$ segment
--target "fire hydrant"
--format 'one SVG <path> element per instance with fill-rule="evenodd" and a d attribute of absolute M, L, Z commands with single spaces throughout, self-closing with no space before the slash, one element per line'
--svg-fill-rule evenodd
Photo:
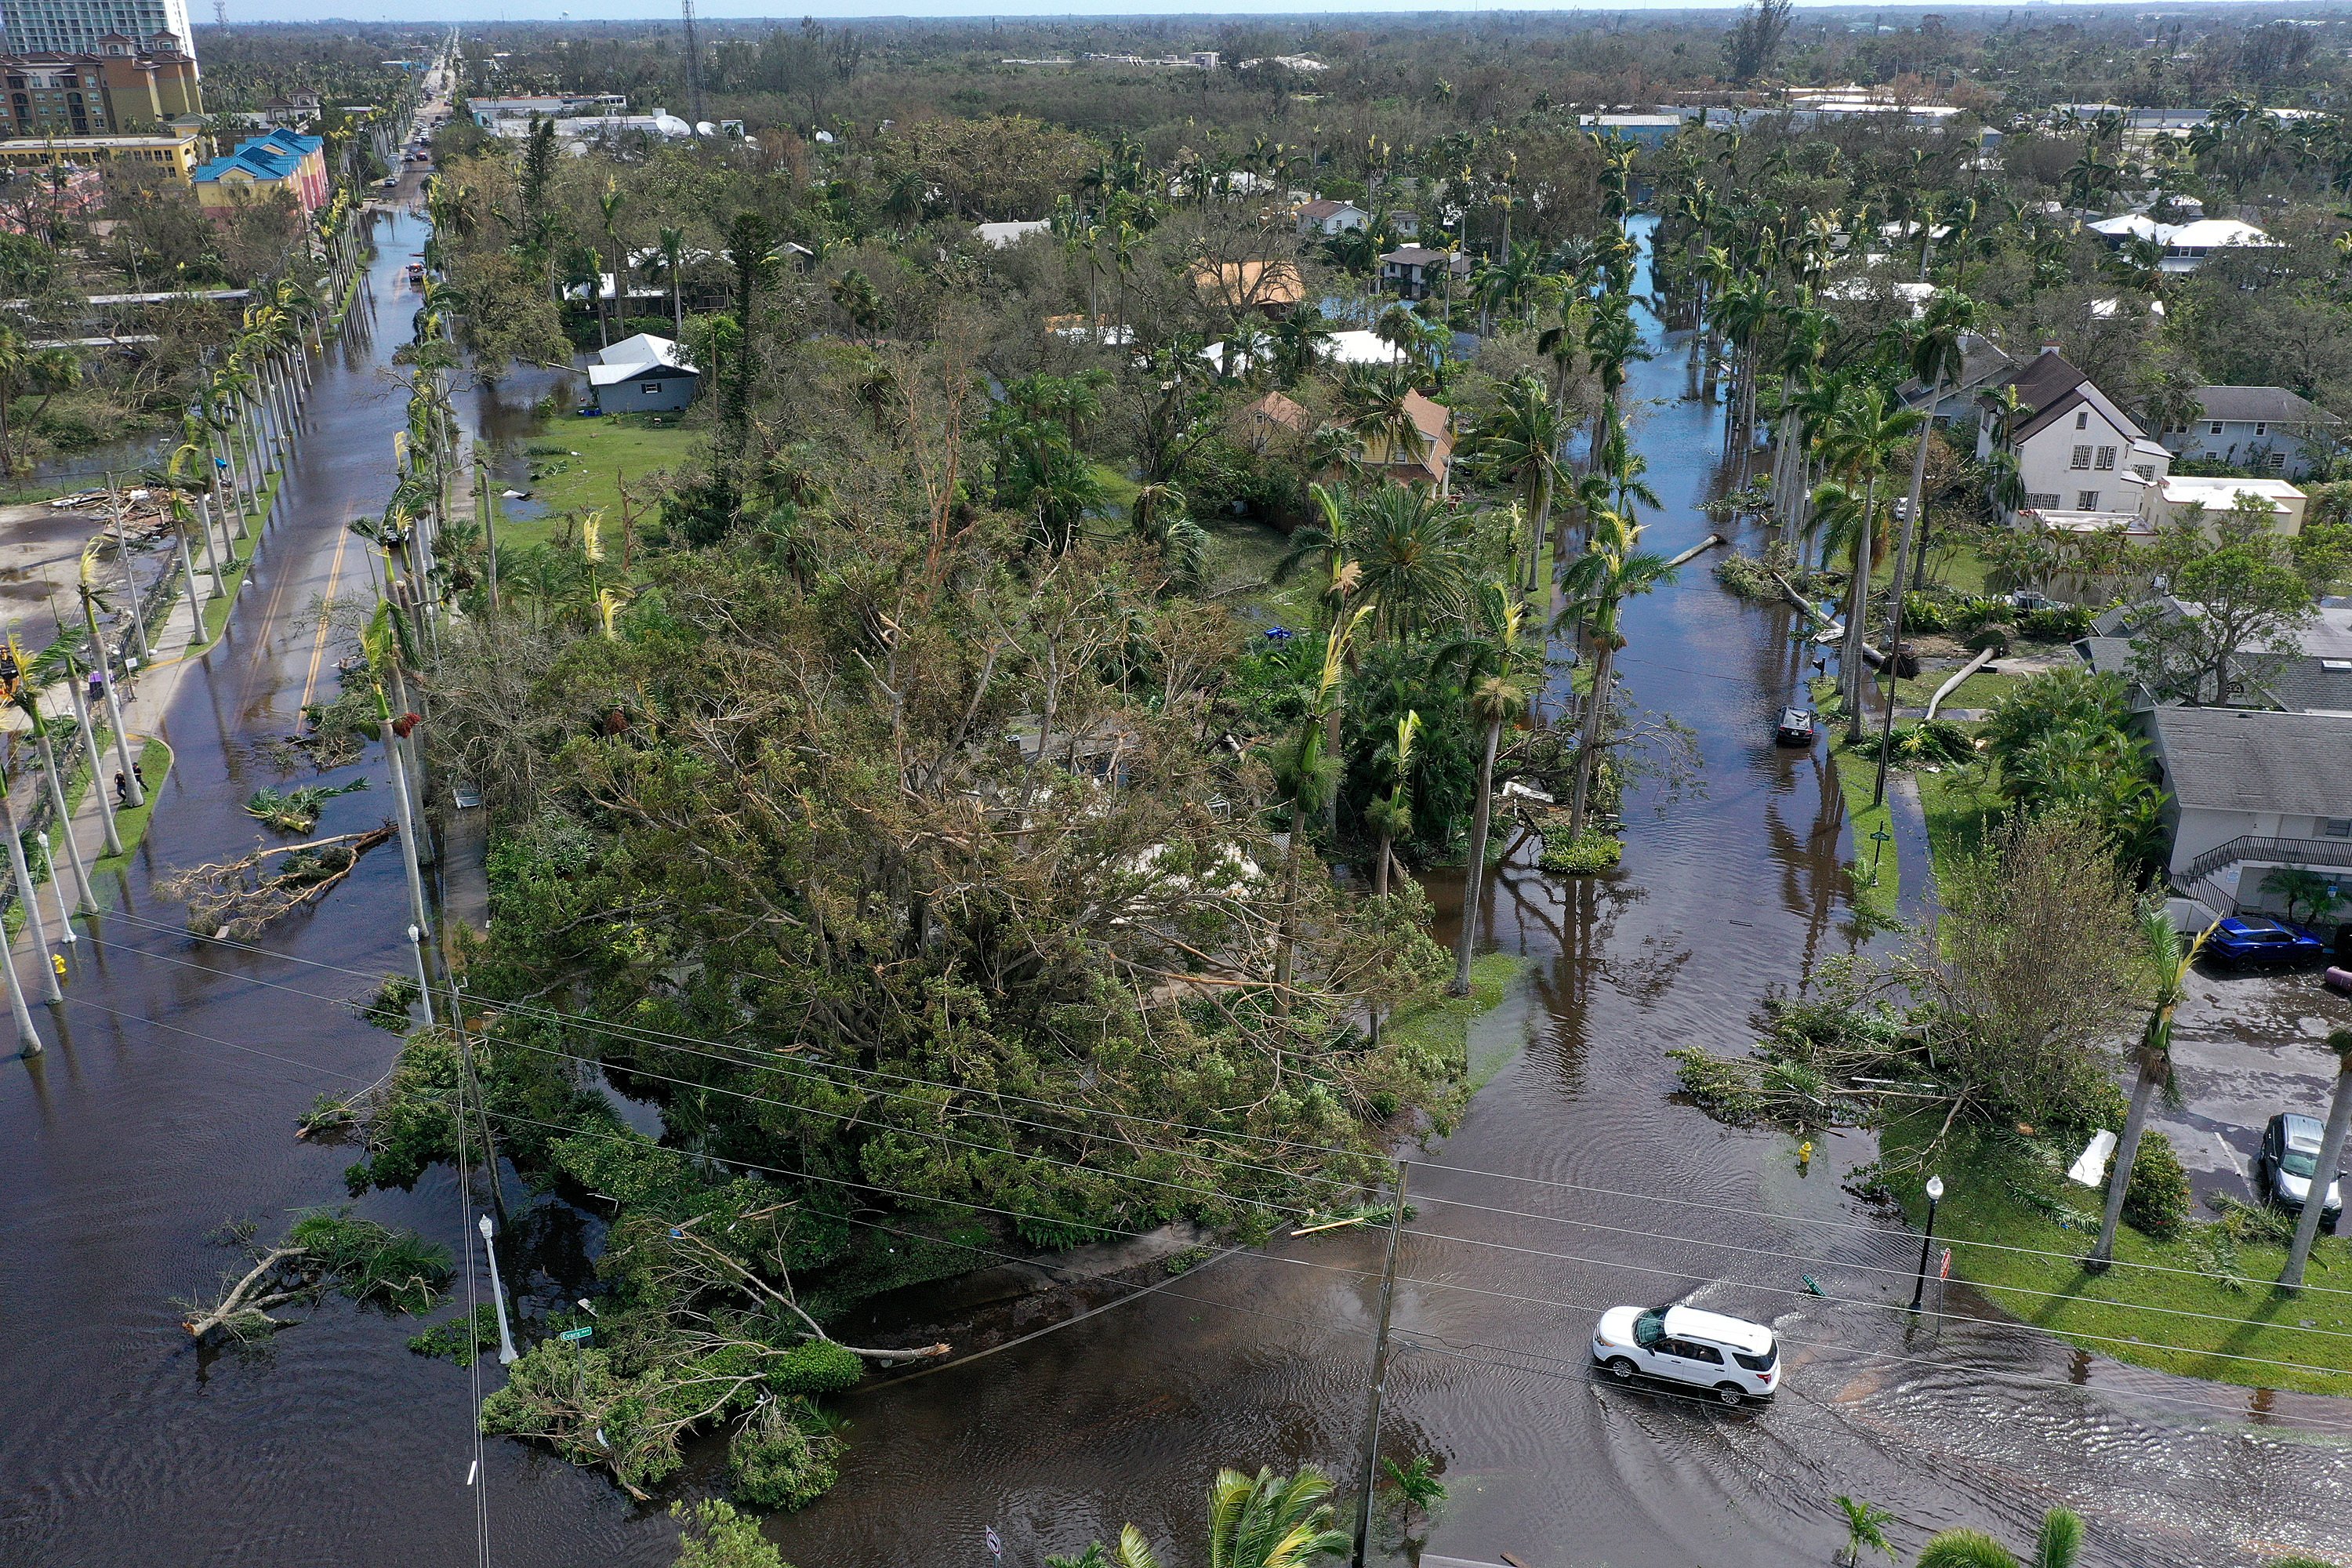
<path fill-rule="evenodd" d="M 1801 1173 L 1808 1169 L 1814 1147 L 1811 1140 L 1801 1142 L 1797 1153 Z"/>

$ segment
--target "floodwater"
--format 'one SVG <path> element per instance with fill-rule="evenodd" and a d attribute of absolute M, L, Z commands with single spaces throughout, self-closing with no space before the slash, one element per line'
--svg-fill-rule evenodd
<path fill-rule="evenodd" d="M 1761 990 L 1849 947 L 1836 790 L 1820 756 L 1776 752 L 1769 722 L 1804 668 L 1782 613 L 1717 591 L 1703 562 L 1628 614 L 1624 668 L 1634 698 L 1693 728 L 1706 759 L 1706 796 L 1633 805 L 1621 875 L 1565 885 L 1507 862 L 1485 938 L 1529 963 L 1475 1043 L 1508 1058 L 1454 1136 L 1413 1156 L 1414 1217 L 1401 1249 L 1383 1452 L 1437 1455 L 1453 1494 L 1428 1549 L 1550 1568 L 1821 1563 L 1843 1539 L 1831 1499 L 1842 1491 L 1894 1508 L 1901 1545 L 1961 1522 L 2024 1541 L 2042 1508 L 2063 1502 L 2087 1514 L 2096 1564 L 2232 1564 L 2352 1542 L 2352 1405 L 2189 1383 L 2119 1367 L 1977 1312 L 1958 1291 L 1941 1318 L 1904 1313 L 1918 1244 L 1841 1189 L 1868 1141 L 1832 1137 L 1801 1173 L 1785 1138 L 1726 1130 L 1672 1100 L 1671 1047 L 1739 1048 Z M 173 1299 L 207 1287 L 235 1258 L 202 1237 L 217 1221 L 337 1201 L 348 1152 L 295 1142 L 292 1121 L 315 1095 L 375 1079 L 394 1045 L 330 1005 L 404 963 L 398 862 L 377 855 L 316 915 L 271 935 L 276 958 L 191 943 L 151 885 L 169 866 L 242 851 L 257 836 L 236 803 L 272 773 L 256 744 L 289 729 L 311 665 L 310 598 L 364 577 L 340 524 L 383 503 L 400 398 L 377 369 L 409 329 L 398 273 L 420 235 L 405 217 L 392 224 L 371 285 L 376 337 L 352 342 L 312 401 L 312 429 L 226 648 L 189 679 L 166 723 L 181 763 L 42 1059 L 0 1065 L 0 1300 L 10 1334 L 0 1418 L 0 1563 L 462 1563 L 475 1555 L 468 1375 L 401 1348 L 413 1325 L 331 1303 L 258 1351 L 197 1354 L 177 1331 Z M 1196 1562 L 1201 1489 L 1223 1464 L 1357 1471 L 1381 1238 L 1345 1233 L 1222 1258 L 1151 1292 L 970 1363 L 872 1385 L 842 1402 L 852 1428 L 839 1488 L 768 1531 L 802 1568 L 983 1563 L 987 1527 L 1021 1568 L 1136 1521 L 1174 1563 Z M 1774 1407 L 1744 1413 L 1593 1382 L 1582 1358 L 1598 1308 L 1675 1299 L 1772 1321 L 1788 1346 L 1789 1386 Z M 513 1443 L 488 1444 L 483 1477 L 494 1559 L 520 1567 L 667 1563 L 671 1531 L 604 1483 Z M 1685 400 L 1678 344 L 1635 372 L 1639 437 L 1662 499 L 1650 542 L 1671 553 L 1704 536 L 1718 411 Z M 593 1240 L 593 1224 L 545 1211 L 507 1277 L 543 1300 Z M 455 1245 L 463 1214 L 446 1172 L 361 1207 Z M 380 790 L 332 802 L 326 831 L 372 824 L 384 810 Z"/>

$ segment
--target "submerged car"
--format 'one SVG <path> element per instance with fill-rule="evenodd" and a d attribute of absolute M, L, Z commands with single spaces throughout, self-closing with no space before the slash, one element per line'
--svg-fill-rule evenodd
<path fill-rule="evenodd" d="M 2318 1119 L 2300 1113 L 2284 1112 L 2274 1115 L 2266 1125 L 2258 1163 L 2258 1181 L 2264 1200 L 2298 1212 L 2308 1203 L 2324 1132 Z M 2332 1226 L 2340 1217 L 2343 1205 L 2341 1172 L 2331 1173 L 2323 1201 L 2322 1218 Z"/>
<path fill-rule="evenodd" d="M 1816 737 L 1816 722 L 1814 715 L 1803 710 L 1792 707 L 1782 710 L 1776 726 L 1775 740 L 1778 745 L 1789 747 L 1811 747 Z"/>
<path fill-rule="evenodd" d="M 2315 962 L 2326 957 L 2327 948 L 2314 933 L 2296 925 L 2265 917 L 2248 915 L 2224 919 L 2216 924 L 2205 941 L 2206 949 L 2222 961 L 2235 964 Z"/>
<path fill-rule="evenodd" d="M 1677 1304 L 1646 1310 L 1633 1306 L 1616 1306 L 1602 1315 L 1592 1340 L 1592 1362 L 1622 1383 L 1644 1375 L 1711 1391 L 1723 1404 L 1737 1406 L 1751 1400 L 1770 1400 L 1778 1391 L 1780 1371 L 1777 1342 L 1769 1328 L 1741 1320 Z"/>

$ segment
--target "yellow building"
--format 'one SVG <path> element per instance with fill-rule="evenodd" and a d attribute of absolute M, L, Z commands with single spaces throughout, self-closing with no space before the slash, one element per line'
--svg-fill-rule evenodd
<path fill-rule="evenodd" d="M 193 131 L 184 133 L 173 132 L 144 135 L 26 137 L 0 140 L 0 166 L 14 168 L 47 168 L 58 164 L 87 164 L 131 162 L 166 171 L 183 182 L 190 181 L 198 161 L 198 137 Z"/>

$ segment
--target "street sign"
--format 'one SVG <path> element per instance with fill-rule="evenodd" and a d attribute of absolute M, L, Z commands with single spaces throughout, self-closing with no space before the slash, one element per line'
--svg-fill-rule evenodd
<path fill-rule="evenodd" d="M 593 1336 L 593 1327 L 582 1326 L 560 1331 L 559 1339 L 571 1342 L 585 1342 Z"/>
<path fill-rule="evenodd" d="M 1940 1280 L 1948 1280 L 1951 1268 L 1953 1257 L 1951 1249 L 1947 1247 L 1942 1252 L 1938 1277 Z"/>

